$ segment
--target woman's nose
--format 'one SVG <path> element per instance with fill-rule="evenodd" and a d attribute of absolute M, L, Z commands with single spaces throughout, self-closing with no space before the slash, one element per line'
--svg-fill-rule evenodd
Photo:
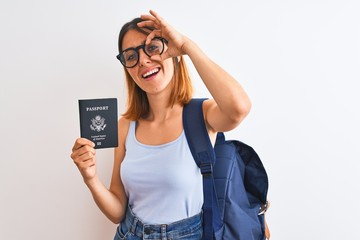
<path fill-rule="evenodd" d="M 142 67 L 143 66 L 146 64 L 151 62 L 151 60 L 149 56 L 145 53 L 143 49 L 140 49 L 139 52 L 139 63 Z"/>

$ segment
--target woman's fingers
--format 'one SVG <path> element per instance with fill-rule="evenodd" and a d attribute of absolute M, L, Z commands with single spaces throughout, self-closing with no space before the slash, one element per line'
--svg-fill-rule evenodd
<path fill-rule="evenodd" d="M 161 56 L 152 56 L 151 58 L 154 60 L 164 60 L 173 57 L 179 56 L 184 54 L 182 48 L 184 44 L 185 38 L 183 35 L 178 32 L 161 17 L 156 11 L 150 10 L 150 15 L 141 15 L 141 17 L 144 21 L 138 23 L 139 27 L 143 28 L 147 27 L 153 29 L 146 38 L 145 44 L 149 44 L 154 37 L 160 37 L 164 38 L 168 41 L 166 49 Z"/>
<path fill-rule="evenodd" d="M 143 24 L 145 23 L 149 24 L 147 23 L 155 23 L 157 21 L 156 18 L 150 15 L 142 15 L 139 17 L 145 21 L 139 22 Z"/>
<path fill-rule="evenodd" d="M 155 28 L 153 29 L 158 30 L 165 31 L 163 30 L 169 27 L 166 21 L 158 14 L 155 11 L 151 10 L 150 9 L 150 14 L 153 14 L 151 15 L 141 15 L 141 17 L 144 21 L 138 23 L 138 26 L 141 27 L 146 27 Z"/>
<path fill-rule="evenodd" d="M 96 155 L 91 152 L 86 152 L 84 153 L 83 154 L 74 156 L 73 159 L 74 163 L 76 164 L 90 160 L 94 158 L 95 156 Z"/>
<path fill-rule="evenodd" d="M 149 11 L 151 15 L 145 14 L 140 16 L 141 18 L 147 22 L 152 22 L 159 27 L 160 26 L 165 24 L 165 22 L 163 18 L 156 12 L 153 10 L 151 10 Z"/>
<path fill-rule="evenodd" d="M 148 11 L 150 12 L 150 14 L 155 18 L 154 22 L 155 20 L 158 24 L 162 25 L 165 25 L 166 22 L 165 21 L 158 13 L 153 10 Z"/>
<path fill-rule="evenodd" d="M 94 166 L 96 162 L 96 158 L 94 157 L 93 157 L 86 159 L 87 160 L 77 162 L 76 164 L 81 172 L 86 170 L 90 167 Z"/>
<path fill-rule="evenodd" d="M 95 145 L 93 142 L 87 139 L 83 138 L 79 138 L 75 141 L 74 145 L 72 149 L 71 158 L 72 158 L 74 163 L 78 168 L 84 179 L 85 180 L 87 180 L 93 178 L 96 174 L 96 156 L 95 158 L 96 153 L 95 148 L 94 150 Z"/>
<path fill-rule="evenodd" d="M 142 18 L 144 21 L 137 23 L 138 27 L 145 28 L 143 27 L 156 28 L 155 24 L 156 25 L 154 21 L 150 20 L 145 20 L 142 16 Z"/>
<path fill-rule="evenodd" d="M 76 151 L 76 153 L 79 157 L 80 156 L 84 154 L 89 152 L 93 154 L 94 156 L 96 152 L 94 148 L 87 145 L 84 145 Z"/>
<path fill-rule="evenodd" d="M 149 44 L 153 38 L 158 37 L 156 36 L 160 37 L 158 36 L 162 37 L 162 32 L 159 30 L 153 30 L 151 33 L 150 32 L 146 38 L 146 40 L 145 44 Z"/>
<path fill-rule="evenodd" d="M 95 157 L 96 153 L 95 149 L 93 147 L 95 144 L 89 140 L 84 138 L 78 138 L 75 142 L 75 143 L 72 150 L 71 157 L 76 165 L 80 164 L 79 163 L 87 161 L 92 159 Z"/>
<path fill-rule="evenodd" d="M 88 145 L 82 145 L 78 149 L 75 143 L 74 149 L 71 155 L 71 159 L 72 158 L 74 163 L 77 167 L 79 170 L 85 181 L 90 179 L 94 177 L 96 174 L 96 152 L 94 148 Z M 78 144 L 83 143 L 81 139 L 80 141 L 79 139 Z"/>
<path fill-rule="evenodd" d="M 96 174 L 96 158 L 94 157 L 91 158 L 85 161 L 81 161 L 77 163 L 76 164 L 82 176 L 85 181 L 92 179 Z"/>
<path fill-rule="evenodd" d="M 91 141 L 85 138 L 80 138 L 76 139 L 76 140 L 72 149 L 73 152 L 79 149 L 84 145 L 89 145 L 87 146 L 95 147 L 95 144 Z"/>

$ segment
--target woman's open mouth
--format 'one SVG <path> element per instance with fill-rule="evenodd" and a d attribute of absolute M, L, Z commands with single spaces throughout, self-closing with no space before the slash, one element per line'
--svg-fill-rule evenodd
<path fill-rule="evenodd" d="M 156 68 L 154 69 L 153 69 L 143 74 L 142 77 L 146 79 L 147 78 L 152 77 L 150 76 L 155 76 L 160 70 L 160 68 Z"/>

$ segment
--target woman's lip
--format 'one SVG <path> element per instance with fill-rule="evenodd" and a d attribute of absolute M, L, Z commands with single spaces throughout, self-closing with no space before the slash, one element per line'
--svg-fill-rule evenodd
<path fill-rule="evenodd" d="M 159 73 L 160 72 L 160 68 L 158 67 L 150 69 L 149 69 L 143 72 L 141 75 L 142 78 L 145 79 L 151 78 L 152 76 L 156 76 L 158 72 Z M 147 76 L 144 76 L 145 75 Z"/>
<path fill-rule="evenodd" d="M 157 76 L 160 71 L 159 71 L 155 73 L 150 75 L 149 76 L 145 78 L 143 77 L 142 79 L 146 80 L 144 81 L 148 81 L 152 80 L 157 77 Z"/>

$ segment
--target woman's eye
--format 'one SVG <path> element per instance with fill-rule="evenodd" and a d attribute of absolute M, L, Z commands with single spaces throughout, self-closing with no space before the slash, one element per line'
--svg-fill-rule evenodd
<path fill-rule="evenodd" d="M 126 60 L 128 61 L 132 61 L 136 59 L 136 54 L 132 53 L 134 54 L 130 54 L 126 56 Z"/>
<path fill-rule="evenodd" d="M 159 48 L 159 46 L 155 45 L 149 45 L 148 47 L 148 51 L 151 52 L 156 52 Z"/>

